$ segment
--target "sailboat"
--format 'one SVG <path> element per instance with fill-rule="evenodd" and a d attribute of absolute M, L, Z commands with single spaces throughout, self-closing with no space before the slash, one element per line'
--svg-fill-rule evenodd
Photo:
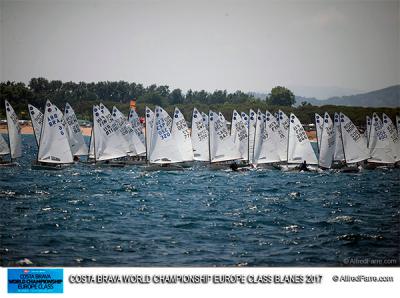
<path fill-rule="evenodd" d="M 281 131 L 287 136 L 287 140 L 288 138 L 289 133 L 289 129 L 290 123 L 289 118 L 282 110 L 278 110 L 278 120 Z M 285 161 L 287 162 L 287 141 L 284 150 L 285 150 L 283 153 L 285 157 Z"/>
<path fill-rule="evenodd" d="M 344 151 L 344 156 L 347 167 L 341 170 L 344 172 L 354 171 L 358 172 L 358 163 L 362 162 L 366 160 L 370 157 L 367 146 L 366 140 L 358 130 L 351 120 L 344 114 L 340 112 L 340 125 Z"/>
<path fill-rule="evenodd" d="M 194 160 L 199 161 L 210 161 L 209 152 L 209 138 L 208 129 L 206 121 L 208 117 L 207 118 L 203 115 L 194 107 L 192 115 L 192 122 L 191 139 L 193 151 L 194 157 L 193 155 Z"/>
<path fill-rule="evenodd" d="M 39 170 L 60 170 L 65 166 L 73 163 L 73 157 L 65 126 L 65 123 L 62 112 L 48 100 L 46 102 L 45 109 L 40 137 L 37 159 L 32 165 L 32 169 Z"/>
<path fill-rule="evenodd" d="M 249 132 L 249 117 L 245 112 L 241 112 L 241 116 L 243 123 L 245 127 L 246 137 L 245 144 L 239 148 L 241 149 L 239 150 L 242 155 L 242 160 L 246 163 L 250 162 L 249 161 L 249 137 L 250 139 Z M 243 154 L 242 152 L 243 150 Z"/>
<path fill-rule="evenodd" d="M 248 163 L 250 164 L 254 164 L 254 149 L 255 139 L 256 125 L 257 119 L 256 114 L 254 110 L 250 109 L 249 115 L 248 128 Z"/>
<path fill-rule="evenodd" d="M 40 135 L 42 127 L 43 121 L 43 113 L 38 109 L 32 105 L 30 104 L 28 104 L 28 108 L 32 124 L 33 128 L 33 130 L 37 146 L 38 147 L 39 147 L 40 139 Z"/>
<path fill-rule="evenodd" d="M 73 109 L 69 103 L 66 103 L 64 111 L 64 117 L 66 124 L 66 129 L 68 137 L 70 143 L 71 151 L 74 157 L 74 159 L 78 159 L 78 156 L 88 155 L 88 148 L 85 142 L 75 113 Z"/>
<path fill-rule="evenodd" d="M 232 114 L 231 129 L 231 136 L 235 145 L 241 156 L 241 160 L 247 162 L 248 158 L 248 132 L 247 121 L 243 120 L 240 114 L 235 110 L 234 110 Z"/>
<path fill-rule="evenodd" d="M 210 163 L 215 170 L 222 167 L 226 167 L 226 162 L 240 159 L 241 155 L 235 146 L 232 138 L 227 128 L 226 122 L 224 118 L 221 113 L 216 113 L 210 110 L 209 115 L 209 122 L 210 150 Z"/>
<path fill-rule="evenodd" d="M 121 136 L 118 125 L 112 120 L 105 107 L 95 105 L 93 108 L 93 128 L 92 132 L 93 146 L 93 155 L 95 164 L 102 165 L 119 167 L 124 165 L 123 163 L 113 162 L 113 160 L 127 156 L 127 148 L 126 144 Z"/>
<path fill-rule="evenodd" d="M 289 132 L 288 139 L 287 161 L 289 165 L 286 167 L 282 166 L 280 167 L 284 170 L 290 170 L 297 169 L 299 165 L 305 162 L 309 165 L 317 165 L 318 161 L 315 154 L 307 135 L 302 125 L 296 116 L 292 113 L 290 116 Z M 317 170 L 312 168 L 308 168 L 311 170 Z"/>
<path fill-rule="evenodd" d="M 10 161 L 4 161 L 2 158 L 0 161 L 0 166 L 14 166 L 18 164 L 13 161 L 22 156 L 22 150 L 21 129 L 19 124 L 19 120 L 14 110 L 8 101 L 6 99 L 5 103 L 7 123 L 8 133 L 8 147 L 7 145 L 2 137 L 0 143 L 2 143 L 1 147 L 4 148 L 0 151 L 0 155 L 10 155 Z"/>
<path fill-rule="evenodd" d="M 400 161 L 400 141 L 398 133 L 396 128 L 391 119 L 384 112 L 382 116 L 383 122 L 383 128 L 387 133 L 389 136 L 389 145 L 393 154 L 395 162 L 396 162 Z"/>
<path fill-rule="evenodd" d="M 344 166 L 345 162 L 345 158 L 344 153 L 342 136 L 340 127 L 340 123 L 339 114 L 335 112 L 334 116 L 334 120 L 335 140 L 335 147 L 332 168 L 340 168 Z"/>
<path fill-rule="evenodd" d="M 183 167 L 177 164 L 184 162 L 185 158 L 180 149 L 177 137 L 171 133 L 172 123 L 172 119 L 165 110 L 158 106 L 155 107 L 155 116 L 151 132 L 151 139 L 149 153 L 149 162 L 152 166 L 148 166 L 146 170 L 183 170 Z"/>
<path fill-rule="evenodd" d="M 172 125 L 171 134 L 175 141 L 178 147 L 177 149 L 181 152 L 181 157 L 182 155 L 183 162 L 190 162 L 194 160 L 193 148 L 189 129 L 185 119 L 183 115 L 179 109 L 175 107 L 173 120 Z"/>
<path fill-rule="evenodd" d="M 267 163 L 266 156 L 267 151 L 266 142 L 267 137 L 265 127 L 265 121 L 266 123 L 265 117 L 259 109 L 257 113 L 256 124 L 254 142 L 254 157 L 253 166 L 256 166 Z"/>
<path fill-rule="evenodd" d="M 266 163 L 273 164 L 282 163 L 287 161 L 287 135 L 282 130 L 275 116 L 268 111 L 266 111 L 266 115 L 265 132 L 266 137 L 265 141 L 266 145 Z"/>
<path fill-rule="evenodd" d="M 319 114 L 315 113 L 315 121 L 316 135 L 318 148 L 318 152 L 320 151 L 321 141 L 322 132 L 324 123 L 324 120 Z"/>
<path fill-rule="evenodd" d="M 395 162 L 394 154 L 390 145 L 390 137 L 377 113 L 373 113 L 372 122 L 369 145 L 369 152 L 371 157 L 368 160 L 369 165 L 368 168 L 374 168 L 380 165 L 393 165 Z"/>
<path fill-rule="evenodd" d="M 113 120 L 118 124 L 120 132 L 125 141 L 128 145 L 128 150 L 127 154 L 128 156 L 123 162 L 127 164 L 143 164 L 146 162 L 140 158 L 145 152 L 145 147 L 141 140 L 139 132 L 140 128 L 133 128 L 132 122 L 128 121 L 128 119 L 114 106 L 112 112 Z"/>
<path fill-rule="evenodd" d="M 146 106 L 145 111 L 146 111 L 145 120 L 145 135 L 146 155 L 146 160 L 149 161 L 150 159 L 151 140 L 152 138 L 152 130 L 155 119 L 155 117 L 154 113 L 151 109 Z"/>
<path fill-rule="evenodd" d="M 141 157 L 145 156 L 146 152 L 145 137 L 143 130 L 143 126 L 140 121 L 139 117 L 136 111 L 132 106 L 130 109 L 128 120 L 134 132 L 133 139 L 134 144 L 137 154 Z"/>
<path fill-rule="evenodd" d="M 319 154 L 319 158 L 318 163 L 320 168 L 325 169 L 330 169 L 332 165 L 335 148 L 335 130 L 333 122 L 331 118 L 328 113 L 325 113 L 323 119 L 320 115 L 318 120 L 323 123 L 322 127 L 322 131 L 319 138 L 320 142 Z"/>

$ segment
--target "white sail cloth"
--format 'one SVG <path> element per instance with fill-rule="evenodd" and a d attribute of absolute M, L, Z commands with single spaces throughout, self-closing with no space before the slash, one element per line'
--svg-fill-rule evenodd
<path fill-rule="evenodd" d="M 28 104 L 28 108 L 32 124 L 37 146 L 39 146 L 40 141 L 40 137 L 43 121 L 43 113 L 38 109 L 32 105 Z"/>
<path fill-rule="evenodd" d="M 309 164 L 318 164 L 317 158 L 305 131 L 302 125 L 298 119 L 294 114 L 291 114 L 290 117 L 289 133 L 288 148 L 288 163 L 301 163 L 305 161 Z"/>
<path fill-rule="evenodd" d="M 192 125 L 191 138 L 194 156 L 194 160 L 201 161 L 210 161 L 209 152 L 209 134 L 207 125 L 206 120 L 208 120 L 208 116 L 206 119 L 195 107 L 192 116 Z"/>
<path fill-rule="evenodd" d="M 38 161 L 41 162 L 57 164 L 62 164 L 73 163 L 73 158 L 66 130 L 62 112 L 54 105 L 49 101 L 47 101 L 45 107 L 43 122 L 39 145 L 38 156 Z"/>
<path fill-rule="evenodd" d="M 332 165 L 335 148 L 335 130 L 333 122 L 331 118 L 328 113 L 324 113 L 324 118 L 319 117 L 319 121 L 323 123 L 322 130 L 320 138 L 320 143 L 319 164 L 320 167 L 329 169 Z"/>
<path fill-rule="evenodd" d="M 226 123 L 221 115 L 214 112 L 210 110 L 209 115 L 209 123 L 210 145 L 210 156 L 211 162 L 219 162 L 240 159 L 241 155 L 235 146 L 231 136 L 227 128 Z"/>
<path fill-rule="evenodd" d="M 173 138 L 174 138 L 177 145 L 177 150 L 181 151 L 181 154 L 183 161 L 193 161 L 194 159 L 192 143 L 191 139 L 190 132 L 185 119 L 183 115 L 180 110 L 176 107 L 174 111 L 174 115 L 171 132 Z"/>
<path fill-rule="evenodd" d="M 5 103 L 8 132 L 9 142 L 10 153 L 11 159 L 14 159 L 22 156 L 22 150 L 21 129 L 19 124 L 19 120 L 14 110 L 8 101 L 6 99 Z"/>
<path fill-rule="evenodd" d="M 344 152 L 345 160 L 347 164 L 356 163 L 365 160 L 369 158 L 369 154 L 365 138 L 361 134 L 353 123 L 347 116 L 340 112 L 340 117 L 341 133 L 343 141 Z"/>
<path fill-rule="evenodd" d="M 66 103 L 64 111 L 64 117 L 66 124 L 66 129 L 70 143 L 71 149 L 73 155 L 88 155 L 88 148 L 85 142 L 76 116 L 74 111 L 69 103 Z"/>
<path fill-rule="evenodd" d="M 122 157 L 127 156 L 127 150 L 125 145 L 122 140 L 117 123 L 113 121 L 111 115 L 107 111 L 105 107 L 102 108 L 96 105 L 93 108 L 93 135 L 92 137 L 93 141 L 94 157 L 96 161 L 101 161 L 113 159 Z"/>

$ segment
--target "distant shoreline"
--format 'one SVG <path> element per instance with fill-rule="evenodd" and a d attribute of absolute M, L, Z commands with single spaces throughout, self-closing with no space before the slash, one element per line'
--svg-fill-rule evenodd
<path fill-rule="evenodd" d="M 33 134 L 33 129 L 31 125 L 29 124 L 24 124 L 26 125 L 21 125 L 21 133 L 24 134 Z M 81 130 L 84 136 L 90 136 L 91 134 L 91 127 L 84 127 L 80 126 Z M 7 133 L 7 125 L 1 124 L 0 125 L 0 133 L 5 134 Z"/>
<path fill-rule="evenodd" d="M 30 124 L 26 124 L 21 126 L 21 133 L 24 134 L 33 134 L 33 129 L 31 125 Z M 84 136 L 91 136 L 91 127 L 84 127 L 80 126 L 81 130 Z M 307 135 L 311 142 L 312 141 L 316 141 L 316 132 L 314 131 L 306 131 Z M 7 125 L 1 124 L 0 127 L 0 133 L 3 134 L 7 134 Z"/>

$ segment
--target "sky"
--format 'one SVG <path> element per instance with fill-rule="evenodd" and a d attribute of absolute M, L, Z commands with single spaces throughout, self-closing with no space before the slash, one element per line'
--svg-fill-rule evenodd
<path fill-rule="evenodd" d="M 200 1 L 188 0 L 86 1 L 0 0 L 0 81 L 12 80 L 28 82 L 30 78 L 39 76 L 66 81 L 84 81 L 89 82 L 123 80 L 145 84 L 169 85 L 171 89 L 175 88 L 212 91 L 216 89 L 269 92 L 272 87 L 278 85 L 289 86 L 297 95 L 323 97 L 375 90 L 400 83 L 400 1 L 308 1 L 228 0 Z"/>

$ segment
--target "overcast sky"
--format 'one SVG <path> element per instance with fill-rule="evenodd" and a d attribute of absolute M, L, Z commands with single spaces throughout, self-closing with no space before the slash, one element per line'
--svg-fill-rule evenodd
<path fill-rule="evenodd" d="M 275 85 L 290 86 L 304 93 L 329 89 L 367 91 L 400 83 L 400 1 L 236 1 L 232 0 L 196 1 L 143 1 L 47 1 L 1 1 L 1 23 L 0 37 L 1 69 L 0 80 L 29 81 L 30 77 L 42 76 L 52 79 L 79 81 L 125 80 L 147 84 L 170 84 L 171 88 L 215 90 L 219 89 L 267 92 Z"/>

